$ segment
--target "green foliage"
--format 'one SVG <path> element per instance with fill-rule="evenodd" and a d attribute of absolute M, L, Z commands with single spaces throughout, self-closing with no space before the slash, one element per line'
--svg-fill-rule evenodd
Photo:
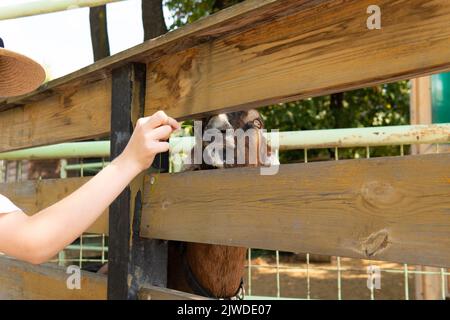
<path fill-rule="evenodd" d="M 409 120 L 408 116 L 409 108 L 409 88 L 407 80 L 402 82 L 388 84 L 346 92 L 344 94 L 343 107 L 337 111 L 342 115 L 336 120 L 336 114 L 330 107 L 330 96 L 317 97 L 289 103 L 269 106 L 261 109 L 265 120 L 265 124 L 268 129 L 293 130 L 307 130 L 341 128 L 395 125 L 408 124 Z"/>
<path fill-rule="evenodd" d="M 407 80 L 401 82 L 388 84 L 346 92 L 343 95 L 342 103 L 338 105 L 332 105 L 330 96 L 317 97 L 294 102 L 263 107 L 259 109 L 265 120 L 266 129 L 277 129 L 281 131 L 296 130 L 307 130 L 395 125 L 404 125 L 409 123 L 409 89 Z M 174 21 L 171 30 L 211 14 L 219 8 L 225 7 L 241 1 L 238 0 L 166 0 L 165 4 L 172 13 Z M 280 159 L 283 163 L 303 160 L 303 151 L 290 151 L 281 153 Z M 400 152 L 398 148 L 385 147 L 371 150 L 371 156 L 396 155 Z M 334 150 L 314 150 L 309 153 L 310 158 L 316 158 L 320 159 L 334 157 Z M 365 150 L 357 149 L 339 151 L 340 158 L 360 157 L 365 156 Z"/>
<path fill-rule="evenodd" d="M 210 14 L 213 10 L 215 0 L 165 0 L 164 3 L 170 11 L 175 22 L 169 27 L 170 30 L 180 27 L 184 25 L 195 21 Z"/>
<path fill-rule="evenodd" d="M 214 13 L 222 9 L 243 1 L 244 0 L 163 0 L 164 4 L 170 11 L 172 15 L 174 22 L 169 28 L 171 30 L 182 26 L 186 24 L 191 23 L 210 14 Z"/>
<path fill-rule="evenodd" d="M 317 97 L 289 103 L 269 106 L 260 109 L 265 121 L 266 129 L 278 129 L 282 131 L 330 129 L 337 128 L 350 128 L 376 126 L 405 125 L 409 123 L 409 88 L 407 80 L 401 82 L 388 84 L 346 92 L 344 94 L 342 106 L 339 110 L 332 110 L 330 103 L 330 96 Z M 281 154 L 281 162 L 291 162 L 303 158 L 303 151 L 289 151 Z M 398 154 L 398 148 L 390 148 L 386 147 L 373 149 L 372 156 L 394 155 Z M 340 157 L 349 158 L 365 156 L 365 150 L 352 149 L 340 151 Z M 334 150 L 314 150 L 308 155 L 313 158 L 334 158 Z"/>

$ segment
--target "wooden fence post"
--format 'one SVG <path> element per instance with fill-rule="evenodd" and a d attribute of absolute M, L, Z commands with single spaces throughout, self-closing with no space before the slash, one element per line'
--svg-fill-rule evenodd
<path fill-rule="evenodd" d="M 423 76 L 425 77 L 416 78 L 411 80 L 410 111 L 410 124 L 432 124 L 432 110 L 431 87 L 431 76 Z M 426 272 L 434 272 L 437 274 L 415 274 L 415 298 L 418 300 L 438 300 L 442 298 L 441 285 L 440 268 L 425 266 L 417 266 L 415 270 Z M 411 154 L 427 154 L 435 152 L 435 146 L 430 144 L 423 145 L 411 145 Z"/>
<path fill-rule="evenodd" d="M 108 299 L 137 299 L 140 288 L 146 285 L 151 285 L 165 287 L 167 283 L 167 242 L 140 238 L 139 231 L 141 218 L 143 181 L 144 174 L 140 174 L 120 195 L 110 206 L 109 217 L 109 255 L 108 288 Z M 143 115 L 145 102 L 146 74 L 146 65 L 131 63 L 112 71 L 112 99 L 111 122 L 111 160 L 122 152 L 130 138 L 137 119 Z"/>

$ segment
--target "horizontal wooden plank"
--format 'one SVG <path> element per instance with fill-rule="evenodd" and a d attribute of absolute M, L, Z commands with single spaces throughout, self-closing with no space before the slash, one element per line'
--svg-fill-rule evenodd
<path fill-rule="evenodd" d="M 81 274 L 81 286 L 80 290 L 72 290 L 68 289 L 66 284 L 69 276 L 66 272 L 66 268 L 52 264 L 48 264 L 37 266 L 9 258 L 5 256 L 0 256 L 0 300 L 26 300 L 30 299 L 43 300 L 106 300 L 107 277 L 104 275 L 82 271 Z M 170 289 L 152 286 L 141 288 L 139 295 L 139 299 L 144 300 L 209 300 L 211 299 Z"/>
<path fill-rule="evenodd" d="M 30 147 L 51 144 L 68 141 L 83 140 L 91 138 L 109 135 L 110 127 L 110 79 L 104 79 L 79 88 L 75 87 L 60 91 L 49 91 L 46 98 L 33 102 L 18 105 L 14 108 L 0 112 L 0 152 L 8 151 Z"/>
<path fill-rule="evenodd" d="M 10 199 L 27 214 L 32 215 L 62 199 L 67 196 L 80 187 L 90 179 L 88 176 L 83 178 L 52 179 L 44 180 L 33 180 L 10 183 L 4 183 L 0 184 L 0 194 L 4 195 Z M 108 234 L 108 213 L 107 211 L 86 231 L 89 233 L 94 233 L 99 234 L 103 233 Z"/>
<path fill-rule="evenodd" d="M 138 296 L 140 300 L 213 300 L 211 299 L 200 296 L 171 289 L 153 286 L 142 288 L 139 292 Z"/>
<path fill-rule="evenodd" d="M 93 64 L 60 78 L 50 81 L 32 93 L 19 97 L 0 99 L 0 111 L 43 99 L 56 92 L 70 91 L 110 77 L 112 69 L 117 68 L 131 62 L 144 62 L 150 59 L 155 60 L 166 54 L 175 53 L 194 46 L 200 43 L 204 43 L 225 34 L 236 33 L 266 22 L 270 18 L 286 16 L 290 14 L 293 9 L 288 10 L 283 1 L 277 0 L 248 0 L 181 28 L 177 29 L 159 37 L 155 38 L 129 49 L 103 59 Z"/>
<path fill-rule="evenodd" d="M 69 276 L 66 272 L 66 268 L 56 266 L 49 264 L 37 266 L 0 256 L 0 300 L 27 300 L 31 299 L 36 300 L 102 300 L 106 299 L 106 276 L 83 271 L 81 273 L 81 286 L 80 290 L 71 290 L 67 288 L 67 280 Z"/>
<path fill-rule="evenodd" d="M 449 262 L 450 204 L 450 180 L 449 155 L 430 155 L 413 157 L 342 161 L 337 162 L 285 165 L 281 166 L 280 173 L 274 177 L 262 176 L 254 169 L 219 170 L 158 176 L 151 190 L 145 190 L 146 200 L 143 213 L 142 235 L 148 237 L 198 242 L 217 243 L 293 251 L 395 261 L 429 265 L 448 266 Z M 62 180 L 47 180 L 0 184 L 0 192 L 10 198 L 27 212 L 32 214 L 67 196 L 90 178 L 71 178 Z M 88 231 L 94 233 L 108 233 L 108 217 L 106 212 Z M 387 248 L 377 248 L 378 242 L 386 238 Z"/>
<path fill-rule="evenodd" d="M 450 154 L 414 156 L 282 165 L 278 174 L 271 176 L 260 176 L 258 168 L 244 168 L 190 172 L 173 175 L 162 174 L 155 176 L 155 184 L 146 183 L 141 236 L 154 238 L 300 252 L 438 266 L 450 267 Z"/>
<path fill-rule="evenodd" d="M 450 7 L 447 0 L 381 0 L 376 3 L 382 10 L 382 30 L 369 30 L 366 24 L 368 7 L 373 4 L 373 0 L 343 1 L 312 1 L 284 0 L 279 2 L 290 14 L 281 18 L 267 16 L 267 21 L 241 32 L 218 37 L 212 32 L 212 40 L 180 52 L 164 55 L 159 60 L 148 62 L 146 114 L 152 114 L 155 110 L 164 109 L 172 116 L 182 119 L 192 114 L 200 116 L 207 112 L 235 110 L 360 88 L 450 69 Z"/>

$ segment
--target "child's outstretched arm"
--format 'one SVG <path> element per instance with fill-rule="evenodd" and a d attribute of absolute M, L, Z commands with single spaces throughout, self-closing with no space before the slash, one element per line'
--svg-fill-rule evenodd
<path fill-rule="evenodd" d="M 10 256 L 36 264 L 43 263 L 52 257 L 82 234 L 106 209 L 112 202 L 137 175 L 152 164 L 156 154 L 170 150 L 167 140 L 173 131 L 179 128 L 179 124 L 163 112 L 159 111 L 150 117 L 139 119 L 134 132 L 127 146 L 121 155 L 80 188 L 62 200 L 32 216 L 27 216 L 24 212 L 0 213 L 0 251 Z"/>

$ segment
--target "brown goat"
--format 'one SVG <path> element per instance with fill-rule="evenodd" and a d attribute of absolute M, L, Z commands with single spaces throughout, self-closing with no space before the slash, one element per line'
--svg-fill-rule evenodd
<path fill-rule="evenodd" d="M 191 243 L 169 242 L 168 284 L 169 288 L 191 293 L 217 298 L 232 298 L 242 294 L 243 286 L 242 278 L 243 278 L 247 248 L 218 245 Z M 245 150 L 239 150 L 233 147 L 235 160 L 238 154 L 244 152 L 246 156 L 246 164 L 228 164 L 224 163 L 209 165 L 204 164 L 187 166 L 186 170 L 212 169 L 216 167 L 222 167 L 226 168 L 242 166 L 252 166 L 274 164 L 274 158 L 262 135 L 261 131 L 264 127 L 262 118 L 257 110 L 235 112 L 213 116 L 203 121 L 204 130 L 213 128 L 223 132 L 228 129 L 242 129 L 246 131 L 250 129 L 256 129 L 252 132 L 257 136 L 245 141 Z M 251 143 L 257 144 L 256 149 L 267 148 L 267 157 L 261 159 L 258 151 L 257 163 L 249 163 Z M 223 148 L 225 154 L 231 144 L 237 147 L 236 141 L 230 141 L 224 138 Z M 204 142 L 202 147 L 206 147 L 208 143 Z"/>

